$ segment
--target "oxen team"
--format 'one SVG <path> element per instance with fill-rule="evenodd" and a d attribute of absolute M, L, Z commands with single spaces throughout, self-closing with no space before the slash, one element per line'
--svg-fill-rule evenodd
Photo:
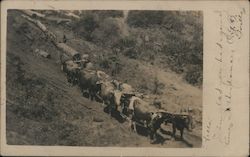
<path fill-rule="evenodd" d="M 138 125 L 146 129 L 150 136 L 151 142 L 156 141 L 156 133 L 159 128 L 161 128 L 161 124 L 166 124 L 171 123 L 173 128 L 172 135 L 175 139 L 176 128 L 180 131 L 181 139 L 183 139 L 183 132 L 185 128 L 189 130 L 193 129 L 193 122 L 192 118 L 191 111 L 186 114 L 176 114 L 170 113 L 158 108 L 144 100 L 143 94 L 136 92 L 129 84 L 120 82 L 111 78 L 111 77 L 104 72 L 96 70 L 93 65 L 89 60 L 88 55 L 83 55 L 81 62 L 70 60 L 62 61 L 62 71 L 64 71 L 67 76 L 68 82 L 74 85 L 78 85 L 82 93 L 82 94 L 86 96 L 92 100 L 101 101 L 103 105 L 105 105 L 110 115 L 114 112 L 119 113 L 119 116 L 125 120 L 129 120 L 131 127 L 135 132 Z"/>

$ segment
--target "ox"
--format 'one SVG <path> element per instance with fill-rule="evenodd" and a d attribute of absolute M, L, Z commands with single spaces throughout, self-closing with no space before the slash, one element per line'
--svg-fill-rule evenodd
<path fill-rule="evenodd" d="M 98 78 L 103 81 L 111 79 L 110 78 L 110 76 L 105 73 L 105 72 L 98 70 L 97 73 Z"/>
<path fill-rule="evenodd" d="M 120 83 L 119 87 L 121 91 L 123 91 L 125 93 L 130 93 L 134 92 L 134 90 L 131 85 L 130 85 L 126 83 Z"/>
<path fill-rule="evenodd" d="M 105 103 L 107 104 L 109 109 L 109 110 L 110 115 L 113 110 L 121 112 L 122 111 L 121 106 L 121 99 L 123 94 L 127 92 L 128 91 L 124 91 L 119 88 L 119 84 L 120 84 L 117 80 L 113 80 L 109 81 L 109 76 L 104 73 L 101 73 L 99 70 L 98 72 L 99 74 L 99 78 L 102 77 L 101 81 L 99 81 L 99 83 L 100 93 L 99 93 L 103 100 L 103 104 Z"/>
<path fill-rule="evenodd" d="M 114 92 L 115 88 L 113 84 L 111 82 L 107 81 L 104 81 L 102 80 L 97 82 L 98 87 L 98 91 L 99 95 L 102 99 L 103 103 L 104 106 L 104 104 L 108 105 L 109 111 L 110 115 L 111 113 L 112 108 L 111 107 L 114 102 L 115 102 L 114 99 Z"/>
<path fill-rule="evenodd" d="M 176 138 L 176 130 L 179 130 L 180 132 L 180 137 L 182 141 L 183 139 L 183 135 L 185 127 L 188 131 L 192 131 L 192 130 L 195 126 L 194 127 L 193 119 L 192 115 L 188 114 L 175 114 L 167 112 L 161 112 L 162 118 L 164 120 L 166 126 L 169 123 L 173 124 L 172 125 L 172 136 L 175 140 Z M 157 123 L 161 124 L 163 121 L 159 120 Z"/>
<path fill-rule="evenodd" d="M 79 64 L 74 63 L 72 60 L 68 60 L 64 62 L 63 62 L 61 67 L 62 71 L 64 71 L 65 72 L 67 76 L 68 82 L 72 83 L 74 85 L 78 82 L 78 78 L 77 75 L 79 74 L 80 68 L 78 65 Z"/>
<path fill-rule="evenodd" d="M 132 122 L 131 126 L 135 132 L 137 132 L 136 127 L 137 123 L 147 129 L 149 135 L 151 140 L 154 140 L 156 132 L 155 126 L 156 122 L 155 124 L 156 120 L 158 123 L 158 119 L 161 119 L 161 114 L 157 114 L 157 109 L 153 106 L 139 98 L 134 96 L 132 96 L 129 106 L 130 113 L 132 113 L 132 119 L 131 117 Z"/>
<path fill-rule="evenodd" d="M 135 96 L 133 88 L 129 84 L 123 83 L 120 82 L 116 80 L 112 80 L 111 82 L 114 86 L 115 87 L 114 94 L 114 104 L 113 108 L 120 112 L 120 114 L 123 118 L 125 116 L 124 113 L 126 112 L 127 108 L 129 105 L 129 99 L 133 96 Z"/>
<path fill-rule="evenodd" d="M 89 95 L 89 97 L 92 101 L 95 98 L 96 94 L 98 91 L 98 87 L 97 83 L 99 80 L 96 74 L 96 71 L 90 70 L 81 70 L 79 73 L 78 80 L 79 78 L 79 86 L 81 90 L 82 93 L 84 93 L 84 90 L 87 90 Z"/>

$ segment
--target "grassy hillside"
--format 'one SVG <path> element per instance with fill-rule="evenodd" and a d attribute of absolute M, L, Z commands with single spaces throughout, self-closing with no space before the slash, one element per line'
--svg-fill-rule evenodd
<path fill-rule="evenodd" d="M 191 12 L 149 11 L 131 11 L 122 13 L 122 11 L 88 11 L 82 14 L 82 18 L 80 20 L 73 24 L 73 32 L 83 38 L 100 46 L 110 52 L 114 60 L 119 60 L 119 53 L 133 59 L 146 61 L 161 67 L 169 68 L 177 73 L 181 74 L 186 81 L 192 85 L 201 86 L 202 82 L 203 52 L 203 32 L 202 25 L 203 21 L 201 12 Z M 107 68 L 111 68 L 109 66 L 103 65 Z"/>
<path fill-rule="evenodd" d="M 162 102 L 162 107 L 168 111 L 177 112 L 188 106 L 193 108 L 196 125 L 196 129 L 191 133 L 185 133 L 186 141 L 170 141 L 170 134 L 162 134 L 164 143 L 152 145 L 147 138 L 131 131 L 127 123 L 121 123 L 104 112 L 101 104 L 87 99 L 82 96 L 77 86 L 71 86 L 60 69 L 59 52 L 44 36 L 40 30 L 20 16 L 20 12 L 12 10 L 8 12 L 7 52 L 7 144 L 61 145 L 84 146 L 141 146 L 174 147 L 201 147 L 202 95 L 202 91 L 200 87 L 202 79 L 202 52 L 196 52 L 194 47 L 202 46 L 198 44 L 193 45 L 197 39 L 202 43 L 202 35 L 195 38 L 193 32 L 202 33 L 202 26 L 201 15 L 190 12 L 177 13 L 171 12 L 157 13 L 151 14 L 161 18 L 174 18 L 170 24 L 178 23 L 186 28 L 181 31 L 173 30 L 177 28 L 165 28 L 164 20 L 150 23 L 150 19 L 145 19 L 137 25 L 135 20 L 142 15 L 136 11 L 131 12 L 111 11 L 84 11 L 78 15 L 82 18 L 78 20 L 72 18 L 72 23 L 57 23 L 52 21 L 40 19 L 61 41 L 65 34 L 69 40 L 65 43 L 83 54 L 89 54 L 97 69 L 101 69 L 116 79 L 129 83 L 138 91 L 148 95 L 147 101 L 151 102 L 155 97 Z M 34 52 L 37 48 L 45 51 L 52 55 L 50 59 L 43 58 Z M 175 43 L 175 47 L 171 46 L 172 39 L 176 39 L 176 43 L 183 42 L 188 49 L 188 53 L 179 50 L 180 45 Z M 66 18 L 60 13 L 51 11 L 50 18 Z M 197 62 L 192 59 L 181 61 L 180 56 L 186 59 L 192 54 L 198 57 Z M 171 126 L 161 126 L 167 131 L 171 131 Z M 186 78 L 193 80 L 201 80 L 189 84 Z M 201 27 L 195 31 L 197 25 Z M 189 18 L 194 20 L 190 23 Z M 154 18 L 149 16 L 143 18 Z M 180 59 L 180 63 L 175 62 Z M 174 54 L 171 50 L 176 51 Z M 40 11 L 46 13 L 48 11 Z"/>

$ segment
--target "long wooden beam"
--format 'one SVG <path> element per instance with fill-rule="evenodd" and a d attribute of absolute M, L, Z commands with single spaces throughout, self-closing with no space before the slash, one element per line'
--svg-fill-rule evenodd
<path fill-rule="evenodd" d="M 80 56 L 80 53 L 71 47 L 67 45 L 64 43 L 59 43 L 57 40 L 57 38 L 55 34 L 48 30 L 46 26 L 39 21 L 40 20 L 33 19 L 30 17 L 26 15 L 22 15 L 23 19 L 24 18 L 30 22 L 34 24 L 47 36 L 58 49 L 62 51 L 69 56 L 73 57 L 78 56 Z"/>

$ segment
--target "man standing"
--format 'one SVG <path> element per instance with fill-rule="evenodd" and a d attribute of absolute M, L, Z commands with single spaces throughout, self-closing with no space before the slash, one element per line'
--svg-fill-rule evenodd
<path fill-rule="evenodd" d="M 63 43 L 66 43 L 67 39 L 65 33 L 63 36 Z"/>

